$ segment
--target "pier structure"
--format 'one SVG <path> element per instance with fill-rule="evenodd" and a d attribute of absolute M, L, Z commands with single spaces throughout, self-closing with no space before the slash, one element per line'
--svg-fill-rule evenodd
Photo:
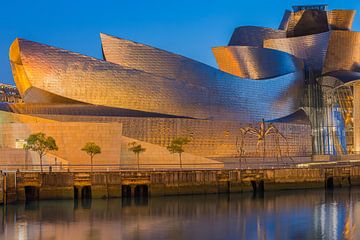
<path fill-rule="evenodd" d="M 8 172 L 0 174 L 0 203 L 6 204 L 18 201 L 62 199 L 91 199 L 153 197 L 164 196 L 235 193 L 248 192 L 261 193 L 266 191 L 300 189 L 346 187 L 360 185 L 360 166 L 346 166 L 342 167 L 312 168 L 253 169 L 216 170 L 156 171 L 128 171 L 104 172 Z"/>

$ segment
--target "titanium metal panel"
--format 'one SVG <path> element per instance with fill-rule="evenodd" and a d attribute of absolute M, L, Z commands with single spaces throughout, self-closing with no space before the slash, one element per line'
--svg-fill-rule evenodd
<path fill-rule="evenodd" d="M 288 26 L 292 12 L 289 10 L 285 10 L 283 17 L 279 26 L 279 30 L 286 30 Z"/>
<path fill-rule="evenodd" d="M 286 35 L 289 37 L 294 37 L 303 36 L 325 32 L 327 32 L 329 29 L 327 13 L 326 11 L 316 10 L 302 10 L 297 12 L 293 12 L 290 17 Z"/>
<path fill-rule="evenodd" d="M 186 152 L 205 157 L 232 157 L 236 154 L 236 139 L 239 135 L 239 128 L 248 126 L 248 123 L 237 121 L 218 121 L 180 118 L 130 117 L 101 116 L 101 112 L 94 116 L 86 116 L 81 112 L 68 115 L 69 111 L 65 107 L 63 112 L 58 105 L 53 111 L 50 107 L 46 110 L 44 104 L 24 104 L 20 108 L 23 114 L 18 114 L 10 112 L 2 108 L 0 111 L 0 123 L 7 123 L 21 122 L 28 123 L 45 123 L 58 121 L 63 122 L 83 122 L 87 123 L 94 122 L 99 123 L 103 122 L 108 123 L 114 122 L 123 124 L 123 136 L 166 147 L 175 136 L 187 136 L 192 139 L 186 147 Z M 311 148 L 311 131 L 309 123 L 302 124 L 297 120 L 287 119 L 286 123 L 280 122 L 276 122 L 276 127 L 287 137 L 289 145 L 289 152 L 291 156 L 306 156 Z M 276 142 L 269 138 L 267 144 L 267 156 L 276 156 L 277 152 L 276 147 Z M 253 144 L 256 139 L 252 139 L 246 143 L 246 148 L 248 156 L 256 156 L 256 145 Z M 287 149 L 285 142 L 281 142 L 281 149 Z M 70 105 L 66 107 L 72 108 Z"/>
<path fill-rule="evenodd" d="M 261 27 L 253 26 L 243 26 L 235 29 L 228 45 L 231 46 L 259 46 L 259 47 L 263 46 L 263 41 L 267 39 L 271 39 L 284 38 L 286 37 L 286 31 L 282 30 L 278 30 L 270 28 Z"/>
<path fill-rule="evenodd" d="M 212 49 L 220 70 L 243 78 L 260 79 L 269 78 L 303 70 L 303 65 L 302 61 L 287 53 L 275 50 L 258 47 L 236 46 L 226 46 L 224 47 L 216 47 Z"/>
<path fill-rule="evenodd" d="M 64 50 L 17 38 L 10 48 L 10 59 L 14 73 L 18 71 L 18 67 L 23 74 L 19 75 L 14 74 L 14 78 L 17 85 L 22 86 L 21 92 L 25 96 L 25 102 L 40 102 L 35 98 L 26 98 L 34 88 L 80 102 L 111 107 L 185 117 L 208 119 L 222 119 L 242 121 L 258 121 L 264 118 L 269 120 L 286 116 L 296 111 L 300 106 L 304 80 L 303 71 L 296 72 L 265 80 L 259 81 L 244 79 L 225 73 L 204 64 L 193 65 L 193 71 L 197 71 L 200 77 L 203 72 L 203 78 L 191 83 L 185 78 L 165 78 L 161 76 L 103 61 Z M 192 65 L 192 60 L 186 64 Z"/>
<path fill-rule="evenodd" d="M 287 37 L 294 37 L 303 35 L 307 35 L 319 33 L 327 31 L 330 29 L 335 30 L 351 30 L 356 11 L 354 10 L 333 10 L 329 11 L 309 10 L 300 10 L 302 11 L 287 13 L 289 12 L 285 12 L 283 19 L 280 25 L 280 29 L 287 30 Z"/>
<path fill-rule="evenodd" d="M 189 58 L 156 48 L 143 44 L 120 38 L 101 33 L 100 35 L 102 43 L 102 47 L 104 58 L 107 62 L 112 62 L 127 68 L 139 70 L 169 79 L 179 79 L 190 84 L 198 84 L 204 86 L 208 85 L 208 79 L 213 77 L 215 69 L 207 65 Z"/>
<path fill-rule="evenodd" d="M 334 30 L 351 30 L 356 11 L 354 10 L 333 10 L 328 12 L 328 21 L 331 29 Z"/>
<path fill-rule="evenodd" d="M 318 84 L 323 88 L 321 89 L 334 89 L 340 86 L 344 85 L 344 82 L 343 82 L 339 79 L 336 77 L 331 76 L 329 75 L 325 75 L 327 76 L 323 76 L 317 80 Z"/>
<path fill-rule="evenodd" d="M 182 78 L 191 83 L 206 84 L 207 80 L 210 76 L 204 75 L 207 71 L 197 71 L 194 69 L 209 68 L 208 66 L 188 58 L 142 44 L 119 38 L 104 34 L 101 34 L 103 52 L 105 60 L 111 62 L 127 67 L 140 70 L 169 78 Z M 229 55 L 237 55 L 232 57 L 237 59 L 228 63 L 223 63 L 228 60 L 222 57 L 221 65 L 218 60 L 220 66 L 228 65 L 228 68 L 219 68 L 224 71 L 242 77 L 256 79 L 273 77 L 293 72 L 301 69 L 301 64 L 288 54 L 261 48 L 252 47 L 229 47 Z M 227 52 L 221 53 L 220 49 L 213 50 L 220 56 L 226 57 Z M 243 68 L 238 71 L 233 68 L 237 68 L 232 64 L 241 64 Z M 231 68 L 235 71 L 230 71 Z"/>
<path fill-rule="evenodd" d="M 311 123 L 309 117 L 306 113 L 304 109 L 301 109 L 296 112 L 288 116 L 270 121 L 270 122 L 277 123 L 284 123 L 299 124 L 310 125 Z"/>
<path fill-rule="evenodd" d="M 264 47 L 266 48 L 273 49 L 289 53 L 296 57 L 304 60 L 305 66 L 313 70 L 321 72 L 323 67 L 328 45 L 329 37 L 329 31 L 324 33 L 316 34 L 305 36 L 290 38 L 274 39 L 264 40 Z"/>
<path fill-rule="evenodd" d="M 200 156 L 205 157 L 233 158 L 237 154 L 236 149 L 236 138 L 239 137 L 239 129 L 248 126 L 249 123 L 234 121 L 221 121 L 178 118 L 145 118 L 115 117 L 83 116 L 42 114 L 44 115 L 34 115 L 58 121 L 65 122 L 73 121 L 80 122 L 120 122 L 123 126 L 123 136 L 128 137 L 149 143 L 165 147 L 168 146 L 172 139 L 177 136 L 188 136 L 191 140 L 186 146 L 186 152 Z M 274 123 L 280 132 L 284 134 L 287 138 L 289 146 L 289 152 L 291 156 L 307 156 L 311 148 L 311 129 L 309 124 L 299 124 L 298 120 L 295 123 L 287 121 L 286 123 L 280 122 Z M 256 151 L 256 136 L 246 141 L 246 150 L 247 156 L 260 156 Z M 266 154 L 273 157 L 277 154 L 275 138 L 269 137 L 266 142 L 267 150 Z M 288 145 L 283 141 L 281 141 L 281 149 L 286 149 Z"/>
<path fill-rule="evenodd" d="M 340 70 L 347 70 L 356 72 L 360 70 L 360 32 L 341 31 L 332 31 L 330 37 L 328 49 L 323 70 L 323 74 L 330 72 Z"/>
<path fill-rule="evenodd" d="M 73 104 L 63 103 L 53 103 L 49 104 L 41 103 L 18 103 L 14 104 L 4 103 L 0 103 L 0 111 L 4 111 L 11 112 L 19 114 L 27 114 L 31 115 L 36 114 L 68 115 L 96 116 L 105 116 L 128 117 L 153 117 L 174 118 L 175 116 L 139 111 L 117 108 L 101 106 L 97 105 L 72 103 Z M 176 116 L 178 118 L 182 117 Z"/>
<path fill-rule="evenodd" d="M 360 80 L 360 72 L 356 72 L 343 70 L 339 70 L 339 71 L 330 72 L 324 75 L 323 78 L 326 77 L 331 77 L 335 78 L 339 80 L 343 83 L 345 84 L 348 83 L 358 80 Z"/>

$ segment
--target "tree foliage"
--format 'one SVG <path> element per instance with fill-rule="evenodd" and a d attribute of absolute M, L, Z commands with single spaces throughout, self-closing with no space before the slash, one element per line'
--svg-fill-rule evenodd
<path fill-rule="evenodd" d="M 93 158 L 96 154 L 100 154 L 101 152 L 101 147 L 96 144 L 93 142 L 87 142 L 83 148 L 81 150 L 85 152 L 90 156 L 91 166 L 91 173 L 93 170 Z"/>
<path fill-rule="evenodd" d="M 141 153 L 146 151 L 146 149 L 141 146 L 143 145 L 136 143 L 138 142 L 132 142 L 128 144 L 130 145 L 129 146 L 128 150 L 133 152 L 134 154 L 138 156 Z"/>
<path fill-rule="evenodd" d="M 170 145 L 167 146 L 168 151 L 171 153 L 176 154 L 174 153 L 180 154 L 184 152 L 184 145 L 185 145 L 191 141 L 188 138 L 184 137 L 176 137 L 178 138 L 174 138 L 171 142 Z"/>
<path fill-rule="evenodd" d="M 180 166 L 182 169 L 182 161 L 181 156 L 182 158 L 182 154 L 185 150 L 184 149 L 184 145 L 188 144 L 190 141 L 188 138 L 184 137 L 177 137 L 176 139 L 175 137 L 167 147 L 167 149 L 170 153 L 174 154 L 178 154 L 179 156 L 180 162 Z"/>
<path fill-rule="evenodd" d="M 45 155 L 50 151 L 54 151 L 58 150 L 58 147 L 54 138 L 50 136 L 46 136 L 45 133 L 40 132 L 38 133 L 32 134 L 25 140 L 26 144 L 23 145 L 24 149 L 33 151 L 38 153 L 38 154 L 40 158 L 41 172 L 42 170 L 42 160 Z"/>
<path fill-rule="evenodd" d="M 96 154 L 100 154 L 101 152 L 101 147 L 96 144 L 93 142 L 87 142 L 83 148 L 81 150 L 86 152 L 91 158 L 92 159 Z"/>
<path fill-rule="evenodd" d="M 137 160 L 138 170 L 140 166 L 139 158 L 140 154 L 146 151 L 146 148 L 143 148 L 141 144 L 139 144 L 136 142 L 132 142 L 128 144 L 129 146 L 128 150 L 134 153 L 137 159 Z"/>

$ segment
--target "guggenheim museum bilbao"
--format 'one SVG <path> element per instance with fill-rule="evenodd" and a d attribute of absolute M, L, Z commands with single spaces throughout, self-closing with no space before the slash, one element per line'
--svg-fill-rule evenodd
<path fill-rule="evenodd" d="M 2 162 L 37 162 L 35 155 L 22 151 L 22 145 L 28 134 L 41 131 L 55 138 L 59 146 L 59 150 L 48 155 L 48 162 L 55 158 L 66 163 L 89 163 L 88 156 L 80 149 L 86 142 L 93 141 L 102 147 L 102 153 L 95 157 L 94 164 L 135 164 L 136 157 L 128 149 L 128 144 L 135 141 L 147 149 L 141 156 L 142 164 L 178 163 L 178 158 L 167 151 L 166 147 L 174 137 L 183 136 L 189 138 L 183 157 L 183 164 L 204 164 L 219 167 L 224 160 L 235 159 L 239 156 L 237 146 L 241 128 L 251 125 L 258 128 L 261 121 L 272 122 L 288 141 L 281 140 L 280 145 L 288 148 L 287 154 L 291 156 L 334 155 L 352 154 L 360 150 L 360 89 L 357 81 L 360 77 L 360 32 L 351 31 L 355 10 L 328 10 L 326 5 L 294 6 L 286 11 L 277 29 L 254 26 L 242 26 L 235 29 L 227 46 L 214 47 L 212 50 L 218 64 L 216 68 L 186 57 L 136 42 L 101 33 L 103 59 L 98 59 L 24 39 L 15 39 L 10 48 L 10 61 L 15 82 L 23 103 L 1 103 L 0 108 L 0 141 Z M 256 149 L 257 135 L 247 137 L 243 147 L 246 156 L 260 156 Z M 270 135 L 266 143 L 266 156 L 271 157 L 277 155 L 275 142 Z"/>

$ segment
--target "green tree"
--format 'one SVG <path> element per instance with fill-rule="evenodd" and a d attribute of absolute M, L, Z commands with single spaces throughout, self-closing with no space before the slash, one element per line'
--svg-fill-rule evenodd
<path fill-rule="evenodd" d="M 182 154 L 184 151 L 184 145 L 188 144 L 190 141 L 188 138 L 184 137 L 176 137 L 178 138 L 174 138 L 171 142 L 170 145 L 167 146 L 167 150 L 171 153 L 173 154 L 177 154 L 179 155 L 180 167 L 182 170 Z"/>
<path fill-rule="evenodd" d="M 38 133 L 32 134 L 25 140 L 26 142 L 23 147 L 24 149 L 33 151 L 38 153 L 40 159 L 41 173 L 43 170 L 43 165 L 42 161 L 44 156 L 50 151 L 54 151 L 58 150 L 58 147 L 54 138 L 50 136 L 46 136 L 45 133 L 40 132 Z"/>
<path fill-rule="evenodd" d="M 101 149 L 100 146 L 97 145 L 93 142 L 87 142 L 83 148 L 81 150 L 86 152 L 90 157 L 91 165 L 91 173 L 93 170 L 93 158 L 96 154 L 100 154 L 101 153 Z"/>
<path fill-rule="evenodd" d="M 135 155 L 137 159 L 137 167 L 138 171 L 140 167 L 140 163 L 139 158 L 140 154 L 146 151 L 146 149 L 141 146 L 143 145 L 136 143 L 138 142 L 131 142 L 130 144 L 129 142 L 129 146 L 128 150 L 133 152 Z"/>

